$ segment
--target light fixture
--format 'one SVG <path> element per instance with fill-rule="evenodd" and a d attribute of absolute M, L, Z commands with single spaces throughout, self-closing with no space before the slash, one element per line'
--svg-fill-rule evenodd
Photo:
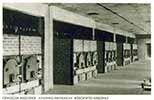
<path fill-rule="evenodd" d="M 114 25 L 113 26 L 114 36 L 113 37 L 113 41 L 116 42 L 116 25 L 120 24 L 118 22 L 114 22 L 110 24 Z"/>
<path fill-rule="evenodd" d="M 117 22 L 115 22 L 110 24 L 115 25 L 120 24 Z"/>
<path fill-rule="evenodd" d="M 90 16 L 93 15 L 99 15 L 99 13 L 95 12 L 89 12 L 86 14 Z"/>

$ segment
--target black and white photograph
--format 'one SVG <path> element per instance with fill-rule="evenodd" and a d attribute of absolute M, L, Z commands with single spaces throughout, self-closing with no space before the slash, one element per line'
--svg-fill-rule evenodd
<path fill-rule="evenodd" d="M 152 85 L 151 80 L 151 26 L 151 3 L 75 3 L 49 3 L 44 2 L 40 3 L 2 3 L 2 52 L 2 92 L 6 95 L 54 95 L 58 94 L 77 95 L 151 95 L 151 89 Z"/>

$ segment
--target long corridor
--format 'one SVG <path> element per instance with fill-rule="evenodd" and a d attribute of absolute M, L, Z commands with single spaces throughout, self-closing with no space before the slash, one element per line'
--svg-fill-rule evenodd
<path fill-rule="evenodd" d="M 110 95 L 119 94 L 149 94 L 152 92 L 148 91 L 144 91 L 141 89 L 141 85 L 140 85 L 143 80 L 146 79 L 150 78 L 151 70 L 150 60 L 145 60 L 143 61 L 138 61 L 126 66 L 120 67 L 118 69 L 108 73 L 100 74 L 95 78 L 85 81 L 73 86 L 69 85 L 54 85 L 54 88 L 49 91 L 46 93 L 44 94 L 112 94 Z"/>

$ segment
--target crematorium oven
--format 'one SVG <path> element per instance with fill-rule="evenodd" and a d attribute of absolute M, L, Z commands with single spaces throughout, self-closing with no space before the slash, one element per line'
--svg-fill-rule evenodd
<path fill-rule="evenodd" d="M 54 58 L 53 56 L 54 78 L 54 84 L 76 84 L 80 82 L 81 81 L 87 80 L 93 77 L 96 77 L 97 73 L 97 71 L 96 67 L 98 63 L 97 46 L 97 45 L 96 41 L 92 39 L 92 29 L 67 23 L 62 22 L 58 21 L 54 21 L 54 31 L 53 52 Z"/>
<path fill-rule="evenodd" d="M 137 44 L 132 44 L 133 46 L 132 57 L 133 55 L 133 62 L 137 61 L 138 59 L 138 51 Z"/>
<path fill-rule="evenodd" d="M 105 60 L 104 58 L 105 62 L 104 64 L 105 64 L 104 68 L 105 66 L 105 72 L 108 72 L 112 70 L 115 70 L 117 65 L 116 61 L 117 57 L 117 51 L 116 47 L 117 49 L 116 43 L 112 42 L 105 42 L 105 51 L 104 56 Z"/>
<path fill-rule="evenodd" d="M 127 65 L 131 63 L 131 44 L 128 43 L 124 43 L 123 46 L 123 65 Z"/>
<path fill-rule="evenodd" d="M 42 88 L 42 67 L 43 47 L 42 43 L 43 41 L 43 18 L 41 17 L 29 15 L 21 12 L 7 9 L 4 8 L 3 11 L 3 93 L 6 94 L 41 94 Z"/>
<path fill-rule="evenodd" d="M 96 77 L 97 73 L 96 67 L 98 62 L 97 49 L 96 41 L 88 40 L 82 40 L 74 39 L 73 42 L 73 52 L 74 60 L 73 58 L 74 64 L 73 63 L 74 67 L 73 65 L 74 71 L 74 84 L 75 84 L 81 81 L 87 80 L 93 77 Z"/>

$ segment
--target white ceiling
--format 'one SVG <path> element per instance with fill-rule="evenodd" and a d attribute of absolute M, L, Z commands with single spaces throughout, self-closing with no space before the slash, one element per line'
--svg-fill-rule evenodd
<path fill-rule="evenodd" d="M 54 5 L 67 10 L 77 13 L 81 15 L 86 16 L 92 18 L 96 21 L 101 23 L 108 24 L 114 27 L 116 27 L 123 30 L 127 31 L 131 33 L 138 34 L 151 34 L 150 30 L 151 26 L 150 27 L 151 20 L 150 15 L 150 4 L 135 4 L 131 3 L 127 4 L 114 3 L 110 4 L 108 3 L 94 4 L 90 3 L 78 4 L 69 4 L 63 3 L 65 4 L 48 4 L 50 5 Z M 98 15 L 88 15 L 88 13 L 98 13 Z M 118 24 L 112 24 L 114 23 L 120 23 Z"/>

